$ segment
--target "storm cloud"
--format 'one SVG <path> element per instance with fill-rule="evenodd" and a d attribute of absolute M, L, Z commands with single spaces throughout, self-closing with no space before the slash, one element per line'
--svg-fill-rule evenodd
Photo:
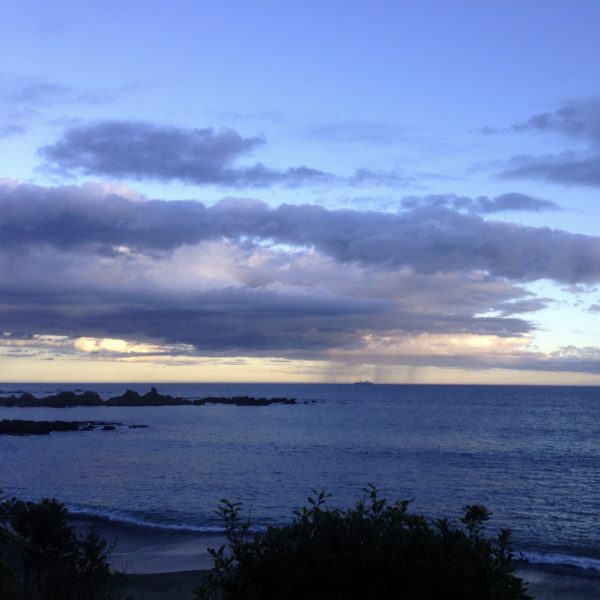
<path fill-rule="evenodd" d="M 76 187 L 49 188 L 5 185 L 0 187 L 0 219 L 1 245 L 6 248 L 36 245 L 50 245 L 60 248 L 90 247 L 99 253 L 114 253 L 122 246 L 141 252 L 161 252 L 210 240 L 227 239 L 252 244 L 261 243 L 282 244 L 299 248 L 311 248 L 341 263 L 354 263 L 388 269 L 408 268 L 417 273 L 471 272 L 478 271 L 521 282 L 549 279 L 564 284 L 600 282 L 600 237 L 583 235 L 545 228 L 539 228 L 483 219 L 480 215 L 459 212 L 442 206 L 427 204 L 395 214 L 349 210 L 331 210 L 315 205 L 281 205 L 273 209 L 261 202 L 230 200 L 208 207 L 198 201 L 131 200 L 115 194 L 106 194 Z"/>
<path fill-rule="evenodd" d="M 255 200 L 226 199 L 210 207 L 198 201 L 149 200 L 122 189 L 99 185 L 43 187 L 6 182 L 0 186 L 0 331 L 7 332 L 1 345 L 16 353 L 21 339 L 32 345 L 39 336 L 65 336 L 70 340 L 119 338 L 163 348 L 158 353 L 186 356 L 277 356 L 283 359 L 330 360 L 334 355 L 346 361 L 392 360 L 398 350 L 406 364 L 453 365 L 461 356 L 464 364 L 490 365 L 494 359 L 470 344 L 481 337 L 501 349 L 497 364 L 516 362 L 536 325 L 531 316 L 551 302 L 528 291 L 521 283 L 542 278 L 567 283 L 600 281 L 600 238 L 492 221 L 471 212 L 458 210 L 424 200 L 397 213 L 332 210 L 310 205 L 270 207 Z M 85 346 L 102 348 L 101 342 Z M 465 348 L 455 345 L 464 338 Z"/>

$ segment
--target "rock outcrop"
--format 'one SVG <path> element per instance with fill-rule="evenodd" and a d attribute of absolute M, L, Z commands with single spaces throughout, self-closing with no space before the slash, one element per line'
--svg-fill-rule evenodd
<path fill-rule="evenodd" d="M 23 393 L 19 396 L 13 395 L 5 397 L 0 397 L 0 406 L 9 407 L 40 407 L 61 408 L 81 406 L 111 406 L 134 407 L 161 406 L 175 406 L 219 404 L 253 407 L 268 406 L 274 404 L 296 404 L 296 400 L 282 397 L 270 398 L 257 398 L 249 396 L 221 397 L 205 397 L 192 400 L 160 394 L 154 386 L 148 392 L 142 395 L 135 391 L 127 389 L 122 395 L 113 397 L 105 401 L 94 391 L 76 392 L 64 391 L 42 398 L 37 398 L 28 393 Z"/>

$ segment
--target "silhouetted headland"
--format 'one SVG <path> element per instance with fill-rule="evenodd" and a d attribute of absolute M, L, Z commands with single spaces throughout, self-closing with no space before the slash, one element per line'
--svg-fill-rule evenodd
<path fill-rule="evenodd" d="M 0 398 L 0 406 L 9 407 L 31 407 L 62 408 L 82 406 L 117 406 L 130 407 L 196 405 L 220 404 L 240 406 L 268 406 L 274 404 L 296 404 L 296 400 L 288 398 L 257 398 L 249 396 L 221 397 L 207 397 L 195 399 L 190 399 L 161 394 L 153 386 L 149 392 L 142 395 L 132 390 L 127 390 L 122 395 L 103 400 L 95 391 L 87 391 L 80 393 L 68 391 L 62 391 L 56 394 L 38 398 L 28 393 Z"/>

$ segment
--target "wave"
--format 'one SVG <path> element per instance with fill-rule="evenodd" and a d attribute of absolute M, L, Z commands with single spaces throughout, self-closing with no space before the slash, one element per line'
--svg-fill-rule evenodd
<path fill-rule="evenodd" d="M 145 518 L 136 516 L 114 509 L 101 509 L 77 506 L 67 505 L 69 515 L 74 518 L 87 519 L 103 522 L 125 527 L 133 527 L 142 529 L 211 535 L 224 534 L 224 528 L 216 525 L 205 525 L 166 523 L 149 520 Z M 547 553 L 528 550 L 515 552 L 516 558 L 520 557 L 531 564 L 553 566 L 565 566 L 574 567 L 584 570 L 592 570 L 600 573 L 600 559 L 559 553 Z M 254 524 L 251 533 L 265 532 L 266 527 Z"/>
<path fill-rule="evenodd" d="M 522 557 L 532 564 L 559 566 L 568 566 L 575 567 L 586 570 L 594 570 L 600 572 L 600 559 L 596 559 L 587 557 L 568 555 L 556 553 L 550 553 L 546 554 L 533 551 L 526 551 L 520 553 Z"/>
<path fill-rule="evenodd" d="M 167 531 L 196 533 L 208 535 L 211 534 L 224 534 L 224 528 L 219 526 L 209 525 L 177 524 L 151 521 L 141 517 L 134 516 L 118 510 L 110 509 L 100 509 L 75 506 L 66 504 L 69 516 L 73 518 L 82 518 L 119 525 L 127 527 Z"/>

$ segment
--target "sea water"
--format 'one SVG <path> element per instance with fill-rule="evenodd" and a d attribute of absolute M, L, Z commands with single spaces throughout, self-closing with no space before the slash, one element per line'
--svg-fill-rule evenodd
<path fill-rule="evenodd" d="M 175 384 L 154 384 L 161 393 L 191 398 L 241 395 L 296 398 L 297 404 L 260 407 L 224 406 L 45 408 L 0 408 L 0 419 L 118 421 L 127 425 L 144 424 L 148 428 L 87 431 L 23 437 L 0 436 L 0 488 L 4 495 L 30 499 L 55 497 L 66 503 L 72 513 L 152 531 L 193 532 L 200 536 L 221 531 L 216 509 L 221 498 L 241 503 L 256 529 L 287 522 L 313 491 L 326 490 L 330 506 L 350 506 L 364 496 L 363 487 L 372 482 L 388 500 L 410 499 L 412 509 L 428 516 L 459 518 L 465 504 L 485 504 L 493 513 L 489 532 L 505 527 L 512 529 L 515 548 L 534 561 L 600 568 L 600 388 L 576 387 L 508 386 Z M 0 384 L 4 393 L 19 390 L 42 396 L 61 390 L 94 389 L 105 399 L 129 388 L 145 393 L 152 384 L 51 384 L 34 384 Z"/>

